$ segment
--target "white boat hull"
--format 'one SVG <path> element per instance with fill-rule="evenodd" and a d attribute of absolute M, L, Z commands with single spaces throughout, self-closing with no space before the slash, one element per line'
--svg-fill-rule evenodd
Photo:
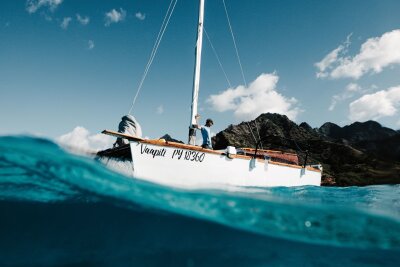
<path fill-rule="evenodd" d="M 186 149 L 178 146 L 176 147 L 169 145 L 143 143 L 139 141 L 130 141 L 130 147 L 132 156 L 133 172 L 133 177 L 157 183 L 173 186 L 188 188 L 201 188 L 218 186 L 222 185 L 241 186 L 262 187 L 285 186 L 297 186 L 310 185 L 319 186 L 321 182 L 321 171 L 310 167 L 304 168 L 299 166 L 274 162 L 267 160 L 236 156 L 230 158 L 225 154 L 204 149 Z"/>

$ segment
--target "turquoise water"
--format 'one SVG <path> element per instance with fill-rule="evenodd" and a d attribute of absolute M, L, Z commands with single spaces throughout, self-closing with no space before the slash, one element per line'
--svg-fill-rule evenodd
<path fill-rule="evenodd" d="M 233 188 L 229 191 L 217 190 L 185 190 L 166 187 L 129 178 L 111 171 L 93 159 L 69 154 L 50 141 L 42 139 L 15 136 L 0 138 L 0 266 L 400 266 L 400 185 L 338 188 L 315 187 L 273 188 Z"/>

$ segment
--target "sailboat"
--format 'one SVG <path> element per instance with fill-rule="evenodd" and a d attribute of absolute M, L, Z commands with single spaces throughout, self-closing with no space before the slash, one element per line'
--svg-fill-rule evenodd
<path fill-rule="evenodd" d="M 195 130 L 198 100 L 199 91 L 201 59 L 203 32 L 204 8 L 204 0 L 199 0 L 199 12 L 197 30 L 197 38 L 195 58 L 195 68 L 193 82 L 191 111 L 189 127 L 189 139 L 188 144 L 168 141 L 164 139 L 145 139 L 129 134 L 107 130 L 103 130 L 104 134 L 115 136 L 121 140 L 126 140 L 130 143 L 98 153 L 100 157 L 114 158 L 128 162 L 132 166 L 130 174 L 135 178 L 166 185 L 187 188 L 211 188 L 225 185 L 232 186 L 257 187 L 321 185 L 322 165 L 300 165 L 296 162 L 281 160 L 287 158 L 297 158 L 297 155 L 278 151 L 256 149 L 228 147 L 224 150 L 214 150 L 200 147 L 195 144 Z"/>

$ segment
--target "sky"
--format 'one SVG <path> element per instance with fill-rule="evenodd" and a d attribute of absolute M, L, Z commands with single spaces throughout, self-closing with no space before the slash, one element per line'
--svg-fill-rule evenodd
<path fill-rule="evenodd" d="M 158 138 L 167 133 L 177 139 L 186 141 L 189 127 L 198 9 L 198 0 L 1 0 L 0 5 L 0 135 L 31 134 L 79 145 L 84 148 L 103 148 L 113 141 L 98 133 L 104 129 L 117 130 L 120 119 L 129 112 L 166 13 L 171 2 L 175 7 L 131 113 L 141 125 L 143 136 L 150 138 Z M 358 121 L 376 120 L 384 126 L 400 130 L 400 0 L 324 0 L 225 0 L 243 73 L 240 67 L 222 0 L 206 0 L 204 26 L 208 35 L 204 35 L 199 103 L 201 122 L 211 117 L 214 122 L 212 133 L 217 133 L 230 125 L 254 119 L 263 112 L 274 112 L 286 115 L 297 123 L 306 122 L 313 127 L 319 127 L 327 121 L 343 126 Z"/>

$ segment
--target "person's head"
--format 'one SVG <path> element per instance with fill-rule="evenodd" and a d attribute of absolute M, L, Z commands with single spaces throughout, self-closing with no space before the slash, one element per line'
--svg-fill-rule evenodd
<path fill-rule="evenodd" d="M 212 118 L 211 120 L 210 118 L 206 120 L 206 126 L 209 127 L 213 125 L 214 124 Z"/>

